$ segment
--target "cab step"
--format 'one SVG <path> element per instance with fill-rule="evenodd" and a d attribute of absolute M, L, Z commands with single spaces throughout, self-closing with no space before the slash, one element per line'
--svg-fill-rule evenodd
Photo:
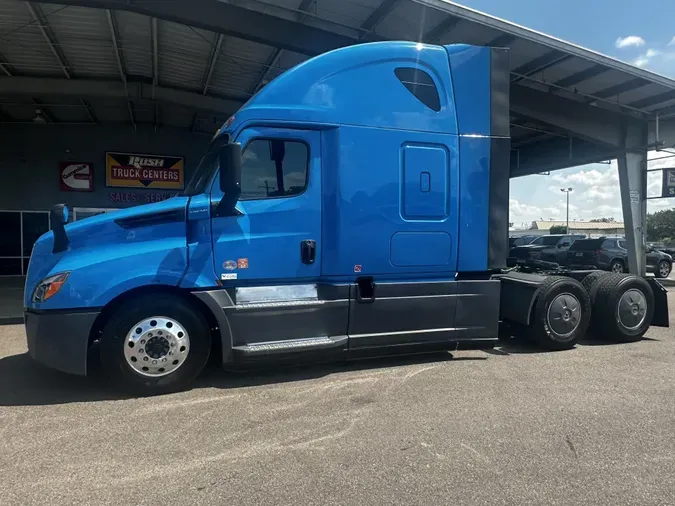
<path fill-rule="evenodd" d="M 258 356 L 285 353 L 290 353 L 311 351 L 347 347 L 348 336 L 337 336 L 335 337 L 319 337 L 278 341 L 254 343 L 242 346 L 237 346 L 233 347 L 233 351 L 237 354 L 245 356 Z"/>

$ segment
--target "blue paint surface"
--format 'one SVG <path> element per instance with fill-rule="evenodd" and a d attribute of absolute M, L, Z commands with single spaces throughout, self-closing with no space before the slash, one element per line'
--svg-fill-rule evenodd
<path fill-rule="evenodd" d="M 100 307 L 131 288 L 152 285 L 179 286 L 188 289 L 261 284 L 352 280 L 366 274 L 381 280 L 410 279 L 453 279 L 456 272 L 486 269 L 490 139 L 463 135 L 490 135 L 489 49 L 463 45 L 442 47 L 406 42 L 383 42 L 347 47 L 318 56 L 282 74 L 251 98 L 217 134 L 226 134 L 246 148 L 248 142 L 259 137 L 303 141 L 309 149 L 308 182 L 301 194 L 237 202 L 241 216 L 213 217 L 214 210 L 221 198 L 216 169 L 200 193 L 92 217 L 66 226 L 71 245 L 66 252 L 52 254 L 53 233 L 42 236 L 36 243 L 27 278 L 26 306 L 44 309 Z M 401 82 L 394 71 L 401 68 L 425 72 L 438 91 L 440 110 L 436 111 L 409 90 L 410 83 Z M 125 229 L 114 222 L 118 218 L 171 210 L 185 210 L 185 220 Z M 29 299 L 39 280 L 63 270 L 72 273 L 61 291 L 40 305 Z M 308 264 L 301 261 L 301 242 L 309 240 L 316 244 L 316 257 Z"/>

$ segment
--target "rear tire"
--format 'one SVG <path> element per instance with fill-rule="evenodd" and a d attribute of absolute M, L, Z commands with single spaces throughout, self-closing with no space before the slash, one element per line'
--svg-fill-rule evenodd
<path fill-rule="evenodd" d="M 168 294 L 152 294 L 138 297 L 122 305 L 110 318 L 105 325 L 101 336 L 100 357 L 103 368 L 111 381 L 136 394 L 151 395 L 173 392 L 185 389 L 199 374 L 207 363 L 211 349 L 209 327 L 199 311 L 182 298 Z"/>
<path fill-rule="evenodd" d="M 551 276 L 546 279 L 536 292 L 529 332 L 531 339 L 541 347 L 551 350 L 560 350 L 572 348 L 580 338 L 584 336 L 590 321 L 591 304 L 589 296 L 581 283 L 572 278 L 557 276 Z"/>
<path fill-rule="evenodd" d="M 593 312 L 594 330 L 597 337 L 610 341 L 621 342 L 631 342 L 640 340 L 651 324 L 654 312 L 654 296 L 650 284 L 644 279 L 637 276 L 625 274 L 611 274 L 600 281 L 593 303 Z"/>

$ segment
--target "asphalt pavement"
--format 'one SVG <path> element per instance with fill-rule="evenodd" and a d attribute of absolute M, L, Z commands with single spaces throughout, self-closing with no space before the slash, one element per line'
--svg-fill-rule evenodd
<path fill-rule="evenodd" d="M 127 398 L 108 388 L 100 379 L 71 377 L 44 369 L 27 358 L 22 326 L 0 326 L 0 505 L 121 504 L 166 505 L 417 505 L 675 505 L 675 340 L 673 329 L 651 329 L 642 342 L 617 345 L 590 340 L 569 351 L 548 354 L 514 342 L 489 353 L 477 351 L 364 361 L 345 364 L 265 368 L 233 374 L 211 369 L 191 391 L 153 398 Z M 670 293 L 671 325 L 675 325 L 675 295 Z"/>

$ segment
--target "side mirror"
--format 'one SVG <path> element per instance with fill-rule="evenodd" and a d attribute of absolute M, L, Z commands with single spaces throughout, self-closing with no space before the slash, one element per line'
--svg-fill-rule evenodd
<path fill-rule="evenodd" d="M 231 215 L 235 214 L 236 205 L 241 193 L 241 156 L 242 152 L 240 143 L 229 143 L 222 146 L 219 152 L 219 182 L 220 190 L 224 193 L 219 206 L 219 215 Z"/>
<path fill-rule="evenodd" d="M 53 253 L 59 253 L 66 250 L 69 244 L 69 240 L 65 230 L 65 226 L 69 220 L 69 210 L 66 204 L 58 204 L 51 209 L 50 214 L 50 220 L 51 226 L 54 236 Z"/>

